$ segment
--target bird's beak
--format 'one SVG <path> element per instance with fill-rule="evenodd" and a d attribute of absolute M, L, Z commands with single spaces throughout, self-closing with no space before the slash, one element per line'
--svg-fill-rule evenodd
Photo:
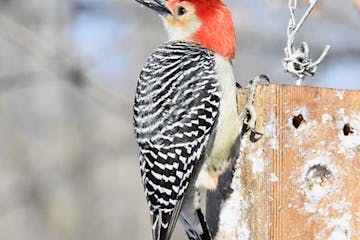
<path fill-rule="evenodd" d="M 170 15 L 172 14 L 168 9 L 163 3 L 161 0 L 154 0 L 154 3 L 152 3 L 147 0 L 134 0 L 137 2 L 148 8 L 153 10 L 158 14 L 161 16 L 165 16 L 170 14 Z"/>

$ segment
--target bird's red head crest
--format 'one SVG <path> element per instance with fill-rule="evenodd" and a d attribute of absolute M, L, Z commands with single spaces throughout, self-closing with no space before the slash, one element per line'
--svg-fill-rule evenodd
<path fill-rule="evenodd" d="M 175 15 L 182 12 L 175 12 L 180 10 L 181 5 L 188 6 L 194 8 L 194 13 L 200 22 L 199 26 L 194 33 L 191 34 L 186 40 L 194 42 L 212 50 L 217 53 L 228 59 L 233 59 L 235 55 L 235 31 L 231 13 L 225 4 L 220 0 L 169 0 L 166 4 L 167 8 Z"/>

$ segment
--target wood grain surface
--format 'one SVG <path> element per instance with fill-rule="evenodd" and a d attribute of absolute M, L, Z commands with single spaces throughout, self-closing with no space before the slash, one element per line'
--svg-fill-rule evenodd
<path fill-rule="evenodd" d="M 209 194 L 208 202 L 217 203 L 219 208 L 215 211 L 214 205 L 207 204 L 207 212 L 220 212 L 219 219 L 210 222 L 218 239 L 263 239 L 280 240 L 327 239 L 331 240 L 360 239 L 360 91 L 341 90 L 309 87 L 270 85 L 258 87 L 254 104 L 257 114 L 257 130 L 265 134 L 258 142 L 250 142 L 250 131 L 244 135 L 241 145 L 241 154 L 235 165 L 235 174 L 232 182 L 220 183 L 216 194 Z M 239 92 L 239 110 L 246 100 L 246 89 Z M 223 191 L 229 187 L 232 191 Z M 215 217 L 209 213 L 208 217 Z M 224 196 L 226 192 L 231 194 Z M 235 219 L 232 223 L 229 219 Z"/>

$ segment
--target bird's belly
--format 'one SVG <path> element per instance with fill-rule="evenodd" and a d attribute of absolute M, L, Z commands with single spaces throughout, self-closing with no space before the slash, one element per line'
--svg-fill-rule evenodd
<path fill-rule="evenodd" d="M 232 147 L 239 133 L 240 127 L 240 121 L 237 110 L 236 91 L 236 86 L 232 71 L 232 68 L 229 62 L 219 59 L 217 62 L 217 68 L 222 95 L 220 105 L 218 119 L 215 131 L 214 141 L 211 149 L 207 154 L 205 162 L 199 174 L 195 185 L 200 188 L 210 189 L 211 190 L 216 188 L 219 175 L 225 171 L 229 164 L 229 158 L 231 154 Z"/>
<path fill-rule="evenodd" d="M 232 147 L 239 133 L 240 124 L 239 119 L 237 112 L 236 106 L 228 106 L 228 111 L 224 113 L 224 111 L 219 117 L 219 121 L 217 125 L 216 133 L 214 142 L 213 147 L 209 153 L 206 161 L 211 169 L 212 170 L 220 173 L 224 172 L 227 167 Z"/>

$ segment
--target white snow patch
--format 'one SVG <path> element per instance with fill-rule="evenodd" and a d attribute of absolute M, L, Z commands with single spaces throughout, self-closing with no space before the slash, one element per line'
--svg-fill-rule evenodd
<path fill-rule="evenodd" d="M 332 240 L 350 240 L 354 232 L 354 231 L 351 226 L 351 222 L 352 216 L 348 213 L 344 213 L 341 217 L 337 218 L 329 218 L 326 216 L 324 216 L 324 220 L 326 224 L 326 227 L 320 231 L 317 235 L 315 239 L 318 240 L 325 240 L 323 239 Z M 328 232 L 330 232 L 330 234 L 327 238 Z"/>
<path fill-rule="evenodd" d="M 333 117 L 329 114 L 326 113 L 322 115 L 322 123 L 324 124 L 332 121 L 333 119 Z"/>
<path fill-rule="evenodd" d="M 238 230 L 237 237 L 236 239 L 242 239 L 246 240 L 251 239 L 251 236 L 249 228 L 247 225 L 248 224 L 245 224 L 241 226 Z"/>
<path fill-rule="evenodd" d="M 346 240 L 351 239 L 352 232 L 351 223 L 352 216 L 348 213 L 346 213 L 340 218 L 333 218 L 329 219 L 328 225 L 328 229 L 332 229 L 332 233 L 329 239 L 330 240 Z"/>
<path fill-rule="evenodd" d="M 219 230 L 217 235 L 220 240 L 222 236 L 233 236 L 233 239 L 251 239 L 250 229 L 249 228 L 246 217 L 246 213 L 248 206 L 242 194 L 243 192 L 243 188 L 241 178 L 241 168 L 237 167 L 233 177 L 231 187 L 234 191 L 226 201 L 222 203 L 220 216 L 219 217 Z M 240 153 L 243 152 L 247 145 L 245 140 L 241 145 Z M 241 154 L 237 162 L 242 160 Z"/>
<path fill-rule="evenodd" d="M 264 137 L 268 138 L 269 140 L 269 144 L 272 149 L 278 149 L 278 143 L 277 130 L 276 117 L 274 112 L 271 112 L 270 114 L 270 118 L 267 122 L 264 129 Z"/>
<path fill-rule="evenodd" d="M 309 213 L 313 213 L 317 212 L 318 209 L 317 208 L 320 201 L 325 197 L 326 197 L 330 190 L 329 188 L 325 188 L 317 184 L 314 184 L 314 185 L 312 188 L 305 191 L 306 196 L 308 201 L 304 203 L 305 211 Z"/>
<path fill-rule="evenodd" d="M 336 90 L 335 93 L 337 97 L 341 100 L 343 100 L 345 96 L 345 90 Z"/>
<path fill-rule="evenodd" d="M 237 221 L 239 217 L 241 212 L 239 208 L 239 203 L 242 203 L 243 207 L 247 208 L 246 202 L 244 200 L 241 195 L 235 190 L 232 194 L 230 198 L 226 201 L 222 203 L 220 219 L 220 229 L 222 225 L 223 226 L 227 226 L 228 227 L 235 224 Z"/>
<path fill-rule="evenodd" d="M 243 197 L 241 193 L 243 192 L 242 189 L 240 175 L 240 169 L 237 169 L 235 174 L 239 176 L 234 176 L 232 185 L 231 186 L 234 191 L 231 195 L 226 201 L 222 203 L 221 211 L 219 219 L 219 231 L 218 236 L 227 235 L 235 236 L 240 236 L 242 237 L 237 239 L 250 239 L 250 231 L 245 214 L 248 207 L 246 202 Z M 238 223 L 241 223 L 239 227 Z"/>
<path fill-rule="evenodd" d="M 360 148 L 360 114 L 353 114 L 350 116 L 345 115 L 345 110 L 346 109 L 342 108 L 338 110 L 338 119 L 337 126 L 340 130 L 338 136 L 339 140 L 338 153 L 343 155 L 348 159 L 353 159 Z M 345 124 L 349 124 L 350 127 L 352 132 L 345 136 L 342 130 Z"/>
<path fill-rule="evenodd" d="M 329 207 L 330 207 L 338 211 L 339 212 L 344 212 L 344 210 L 348 208 L 350 205 L 350 203 L 344 199 L 342 200 L 341 201 L 330 204 L 329 203 Z"/>
<path fill-rule="evenodd" d="M 247 156 L 248 160 L 252 162 L 252 169 L 254 174 L 260 173 L 264 172 L 265 166 L 263 155 L 263 151 L 262 149 L 258 149 L 256 152 L 252 152 Z"/>
<path fill-rule="evenodd" d="M 339 227 L 335 227 L 332 232 L 328 240 L 345 240 L 349 239 L 342 229 Z"/>
<path fill-rule="evenodd" d="M 271 173 L 270 176 L 270 181 L 273 182 L 278 182 L 279 180 L 278 175 L 277 177 L 275 173 Z"/>
<path fill-rule="evenodd" d="M 345 109 L 343 108 L 339 108 L 338 113 L 338 114 L 340 117 L 344 117 L 345 115 Z"/>

